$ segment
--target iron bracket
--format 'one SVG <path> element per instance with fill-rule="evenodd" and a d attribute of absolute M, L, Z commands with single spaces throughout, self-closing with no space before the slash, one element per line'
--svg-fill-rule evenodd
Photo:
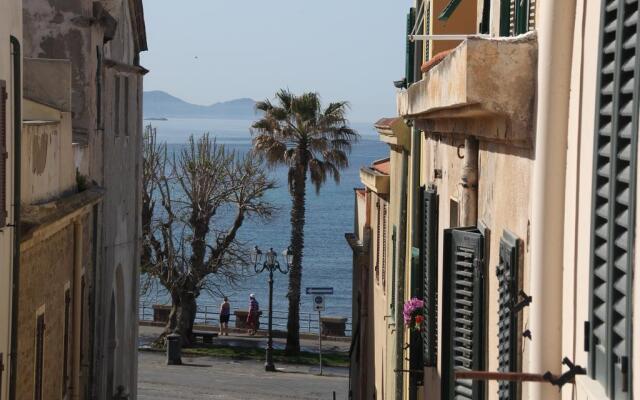
<path fill-rule="evenodd" d="M 543 375 L 544 379 L 553 385 L 561 389 L 564 384 L 575 382 L 575 375 L 586 375 L 586 369 L 578 365 L 576 365 L 566 357 L 562 360 L 562 364 L 568 366 L 569 370 L 558 377 L 554 376 L 549 370 Z"/>

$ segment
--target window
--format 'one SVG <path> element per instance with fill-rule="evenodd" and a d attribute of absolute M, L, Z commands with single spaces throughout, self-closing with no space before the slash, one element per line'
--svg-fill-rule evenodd
<path fill-rule="evenodd" d="M 96 68 L 95 82 L 96 86 L 96 118 L 97 128 L 100 129 L 102 128 L 102 54 L 100 48 L 100 46 L 96 46 L 96 55 L 97 59 Z"/>
<path fill-rule="evenodd" d="M 7 197 L 6 199 L 7 191 L 6 179 L 7 169 L 7 140 L 6 138 L 8 129 L 7 128 L 7 98 L 6 81 L 0 81 L 0 229 L 6 227 L 7 209 Z"/>
<path fill-rule="evenodd" d="M 421 253 L 422 257 L 423 275 L 423 292 L 425 304 L 425 322 L 426 328 L 422 334 L 424 356 L 423 354 L 424 365 L 430 367 L 435 367 L 437 358 L 437 347 L 438 333 L 437 329 L 438 315 L 438 227 L 438 203 L 439 199 L 436 187 L 432 187 L 424 191 L 423 202 L 423 220 L 422 249 Z"/>
<path fill-rule="evenodd" d="M 34 364 L 34 400 L 43 400 L 43 391 L 44 345 L 45 323 L 45 316 L 43 312 L 37 316 L 36 325 L 35 353 Z"/>
<path fill-rule="evenodd" d="M 120 110 L 121 104 L 120 100 L 121 92 L 121 88 L 120 77 L 116 75 L 115 77 L 114 90 L 114 132 L 115 136 L 119 135 L 121 128 L 121 121 Z"/>
<path fill-rule="evenodd" d="M 3 393 L 2 388 L 4 387 L 2 386 L 3 380 L 3 376 L 5 368 L 4 363 L 4 354 L 2 353 L 0 353 L 0 393 Z"/>
<path fill-rule="evenodd" d="M 64 295 L 64 303 L 65 301 L 64 310 L 64 320 L 63 343 L 63 398 L 67 395 L 70 383 L 69 368 L 70 331 L 71 321 L 70 322 L 71 315 L 71 296 L 70 289 L 66 289 Z"/>
<path fill-rule="evenodd" d="M 444 234 L 443 302 L 442 367 L 442 398 L 453 399 L 483 400 L 485 395 L 484 381 L 454 380 L 454 370 L 484 370 L 485 338 L 484 326 L 485 276 L 483 260 L 484 256 L 484 236 L 475 228 L 445 229 Z"/>
<path fill-rule="evenodd" d="M 636 190 L 639 93 L 637 83 L 638 65 L 636 61 L 636 53 L 638 26 L 638 0 L 616 1 L 603 1 L 600 48 L 593 177 L 589 320 L 586 329 L 587 335 L 586 348 L 589 352 L 589 375 L 601 384 L 610 399 L 631 399 L 632 365 L 632 292 L 633 248 L 635 241 L 635 196 Z"/>
<path fill-rule="evenodd" d="M 84 336 L 85 314 L 85 279 L 84 274 L 81 278 L 80 306 L 80 341 L 79 339 L 80 346 L 81 364 L 83 361 L 83 357 L 85 353 L 83 346 L 84 344 Z"/>
<path fill-rule="evenodd" d="M 452 198 L 450 200 L 450 222 L 449 226 L 452 228 L 457 227 L 460 225 L 459 220 L 459 203 L 456 199 Z"/>
<path fill-rule="evenodd" d="M 130 81 L 130 77 L 124 77 L 124 97 L 123 101 L 124 105 L 124 134 L 129 137 L 130 131 L 129 107 L 130 97 L 130 86 L 129 88 Z"/>

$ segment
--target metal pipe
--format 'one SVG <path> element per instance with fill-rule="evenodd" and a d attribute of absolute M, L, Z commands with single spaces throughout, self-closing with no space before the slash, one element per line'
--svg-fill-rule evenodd
<path fill-rule="evenodd" d="M 408 39 L 411 41 L 460 41 L 465 40 L 471 37 L 484 38 L 489 38 L 489 35 L 473 34 L 425 34 L 423 35 L 408 35 Z"/>
<path fill-rule="evenodd" d="M 477 223 L 478 201 L 478 155 L 479 149 L 478 140 L 473 137 L 465 137 L 464 153 L 464 157 L 461 180 L 460 184 L 461 188 L 460 226 L 475 226 Z"/>
<path fill-rule="evenodd" d="M 544 374 L 531 373 L 511 372 L 476 371 L 454 371 L 455 379 L 486 380 L 504 381 L 527 382 L 541 382 L 550 383 L 550 379 L 555 380 L 560 377 L 553 375 L 548 376 Z"/>
<path fill-rule="evenodd" d="M 412 159 L 411 166 L 412 170 L 411 173 L 411 197 L 412 209 L 411 215 L 412 219 L 411 224 L 412 228 L 411 243 L 413 258 L 413 248 L 417 249 L 421 248 L 421 230 L 422 221 L 420 220 L 421 212 L 420 194 L 421 148 L 421 131 L 412 127 L 411 155 Z M 423 298 L 424 294 L 422 288 L 424 277 L 419 271 L 419 268 L 413 268 L 415 260 L 411 260 L 411 297 Z M 416 400 L 418 397 L 418 384 L 421 379 L 421 373 L 424 371 L 419 369 L 420 373 L 409 374 L 409 400 Z M 411 333 L 409 339 L 412 346 L 418 346 L 422 339 L 420 334 Z M 412 359 L 410 352 L 410 369 L 418 366 L 415 359 Z M 418 259 L 423 255 L 417 254 Z M 419 366 L 421 367 L 423 363 L 420 361 Z"/>
<path fill-rule="evenodd" d="M 396 353 L 396 364 L 395 368 L 396 372 L 395 393 L 396 400 L 403 400 L 404 378 L 402 371 L 404 366 L 404 340 L 403 307 L 405 280 L 406 258 L 406 246 L 407 202 L 407 195 L 408 155 L 407 150 L 403 148 L 401 157 L 401 166 L 402 172 L 400 186 L 400 200 L 399 231 L 397 244 L 398 260 L 395 273 L 396 277 L 395 317 Z"/>
<path fill-rule="evenodd" d="M 531 296 L 535 299 L 530 308 L 529 321 L 532 338 L 530 352 L 531 358 L 528 370 L 557 373 L 561 370 L 562 344 L 563 249 L 567 129 L 568 123 L 574 22 L 575 16 L 575 2 L 545 1 L 539 4 L 537 12 L 538 60 L 535 159 L 533 169 L 531 227 Z M 530 384 L 528 397 L 532 400 L 549 400 L 560 399 L 560 392 L 550 385 Z"/>
<path fill-rule="evenodd" d="M 10 41 L 13 48 L 12 56 L 13 58 L 13 108 L 14 138 L 13 148 L 14 154 L 14 164 L 13 176 L 14 183 L 13 194 L 14 210 L 13 217 L 14 239 L 13 248 L 12 297 L 11 352 L 9 377 L 9 399 L 16 400 L 17 349 L 19 306 L 18 308 L 19 292 L 20 252 L 20 204 L 21 198 L 20 194 L 21 190 L 20 178 L 21 174 L 21 139 L 22 117 L 21 113 L 22 97 L 22 85 L 21 68 L 22 64 L 21 47 L 20 41 L 14 36 L 10 36 Z"/>

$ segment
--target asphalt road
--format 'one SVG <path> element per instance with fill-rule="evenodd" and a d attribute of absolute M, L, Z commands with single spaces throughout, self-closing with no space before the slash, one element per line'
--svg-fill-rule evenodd
<path fill-rule="evenodd" d="M 338 400 L 347 399 L 348 383 L 345 369 L 332 369 L 327 372 L 333 376 L 318 376 L 317 369 L 306 366 L 277 365 L 279 371 L 274 373 L 265 372 L 262 361 L 236 361 L 228 359 L 204 357 L 189 358 L 183 357 L 183 366 L 167 366 L 164 354 L 144 351 L 139 353 L 138 400 L 199 399 L 250 400 L 279 400 L 286 399 L 309 400 L 331 400 L 334 390 Z"/>

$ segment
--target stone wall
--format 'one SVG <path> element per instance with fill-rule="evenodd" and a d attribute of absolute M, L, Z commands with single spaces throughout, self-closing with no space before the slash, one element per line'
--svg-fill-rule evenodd
<path fill-rule="evenodd" d="M 19 311 L 18 329 L 20 333 L 18 339 L 16 398 L 23 399 L 33 398 L 34 389 L 36 317 L 43 312 L 45 323 L 43 368 L 43 383 L 45 398 L 62 398 L 63 388 L 65 290 L 70 290 L 71 298 L 71 322 L 69 328 L 69 377 L 80 373 L 80 364 L 73 365 L 73 354 L 80 350 L 73 348 L 74 338 L 74 324 L 80 323 L 80 310 L 73 310 L 74 278 L 75 268 L 82 268 L 86 275 L 92 267 L 91 260 L 93 237 L 93 228 L 91 214 L 85 214 L 76 220 L 82 227 L 82 264 L 76 266 L 75 253 L 76 239 L 73 220 L 64 218 L 58 221 L 62 226 L 50 225 L 42 228 L 28 240 L 22 243 L 21 258 Z M 86 386 L 88 377 L 84 375 L 81 381 L 81 392 Z M 85 331 L 84 338 L 84 349 L 89 338 Z M 82 309 L 86 312 L 86 298 Z"/>

